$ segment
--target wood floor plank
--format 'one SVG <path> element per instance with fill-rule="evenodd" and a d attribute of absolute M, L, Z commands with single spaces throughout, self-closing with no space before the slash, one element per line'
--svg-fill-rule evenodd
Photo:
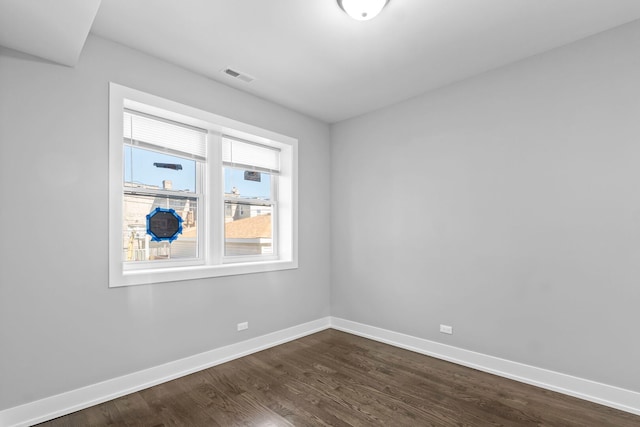
<path fill-rule="evenodd" d="M 103 426 L 328 426 L 473 426 L 640 427 L 640 417 L 596 404 L 492 375 L 451 363 L 334 330 L 327 330 L 108 402 L 41 424 L 48 427 Z"/>
<path fill-rule="evenodd" d="M 363 422 L 374 423 L 390 422 L 394 420 L 397 424 L 405 418 L 405 422 L 412 423 L 415 417 L 412 409 L 408 409 L 405 405 L 400 405 L 398 401 L 382 394 L 376 389 L 355 380 L 347 373 L 338 371 L 325 365 L 315 352 L 303 355 L 305 362 L 299 363 L 292 362 L 289 368 L 290 376 L 306 383 L 312 388 L 310 394 L 327 397 L 352 413 L 356 407 Z M 265 359 L 266 353 L 260 359 Z"/>
<path fill-rule="evenodd" d="M 228 396 L 216 382 L 210 381 L 210 377 L 204 373 L 195 373 L 177 381 L 193 400 L 198 411 L 205 413 L 211 418 L 215 420 L 217 425 L 225 426 L 230 425 L 251 425 L 257 420 L 266 425 L 291 425 L 261 401 L 252 397 L 249 393 L 233 393 Z"/>
<path fill-rule="evenodd" d="M 133 393 L 128 395 L 127 395 L 113 401 L 121 415 L 123 421 L 126 426 L 137 426 L 144 425 L 152 427 L 164 426 L 164 422 L 153 411 L 139 393 Z"/>
<path fill-rule="evenodd" d="M 261 369 L 254 371 L 253 377 L 259 381 L 254 383 L 254 386 L 248 387 L 250 393 L 258 399 L 262 400 L 271 409 L 293 425 L 297 426 L 314 425 L 312 426 L 333 425 L 340 425 L 340 420 L 327 420 L 326 417 L 318 413 L 318 408 L 301 400 L 300 396 L 301 392 L 295 392 L 290 389 L 293 381 L 281 381 L 279 376 L 274 376 L 269 370 Z M 207 370 L 215 382 L 219 377 L 215 374 L 221 374 L 220 370 Z M 236 376 L 236 382 L 247 381 L 247 376 L 240 374 Z M 237 373 L 245 372 L 244 367 L 238 367 Z M 264 384 L 270 384 L 265 387 Z M 331 421 L 330 425 L 327 421 Z"/>
<path fill-rule="evenodd" d="M 281 375 L 277 377 L 277 382 L 271 388 L 270 393 L 277 396 L 281 401 L 288 400 L 295 404 L 295 408 L 300 408 L 319 419 L 325 420 L 331 425 L 342 426 L 355 425 L 349 423 L 349 420 L 354 421 L 366 422 L 366 418 L 361 414 L 355 413 L 352 410 L 333 398 L 325 392 L 320 392 L 310 384 L 308 379 L 305 375 L 299 376 L 295 375 L 295 370 L 286 362 L 282 368 L 287 372 L 286 376 Z M 264 367 L 258 366 L 259 367 L 252 366 L 250 360 L 245 360 L 246 365 L 245 369 L 253 373 L 253 376 L 260 376 L 259 372 L 265 372 Z"/>

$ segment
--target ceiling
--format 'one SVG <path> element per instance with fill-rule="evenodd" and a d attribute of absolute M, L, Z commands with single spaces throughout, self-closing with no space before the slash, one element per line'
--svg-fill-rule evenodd
<path fill-rule="evenodd" d="M 92 33 L 158 57 L 213 79 L 330 123 L 336 122 L 387 106 L 437 88 L 606 30 L 640 18 L 640 0 L 392 0 L 377 18 L 364 22 L 352 20 L 338 6 L 334 0 L 85 0 L 0 0 L 0 45 L 73 66 L 90 29 Z M 250 83 L 228 76 L 220 70 L 230 68 L 256 78 Z"/>
<path fill-rule="evenodd" d="M 0 0 L 0 45 L 57 63 L 69 66 L 73 66 L 77 63 L 101 0 Z"/>

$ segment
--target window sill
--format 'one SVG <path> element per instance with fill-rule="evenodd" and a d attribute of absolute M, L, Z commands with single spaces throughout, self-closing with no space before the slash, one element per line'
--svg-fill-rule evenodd
<path fill-rule="evenodd" d="M 266 261 L 216 265 L 214 266 L 195 266 L 151 269 L 128 271 L 112 274 L 109 281 L 109 287 L 117 287 L 158 283 L 200 279 L 267 272 L 294 269 L 298 268 L 297 262 L 289 260 Z"/>

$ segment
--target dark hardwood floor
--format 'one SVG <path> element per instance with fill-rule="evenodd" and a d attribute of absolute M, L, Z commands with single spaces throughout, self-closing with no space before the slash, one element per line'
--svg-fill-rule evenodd
<path fill-rule="evenodd" d="M 321 425 L 350 426 L 386 425 L 391 426 L 640 426 L 640 417 L 585 401 L 495 376 L 334 330 L 328 330 L 65 416 L 42 424 L 48 426 L 313 426 Z"/>

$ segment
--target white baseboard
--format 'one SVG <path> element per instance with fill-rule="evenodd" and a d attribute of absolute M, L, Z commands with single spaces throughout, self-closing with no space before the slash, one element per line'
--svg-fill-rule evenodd
<path fill-rule="evenodd" d="M 335 317 L 327 317 L 279 331 L 154 367 L 15 407 L 0 411 L 0 426 L 23 427 L 46 421 L 61 416 L 202 370 L 223 363 L 330 328 L 339 330 L 500 376 L 583 399 L 635 414 L 640 415 L 640 393 L 483 354 Z"/>
<path fill-rule="evenodd" d="M 330 316 L 317 320 L 209 351 L 123 376 L 4 410 L 0 412 L 0 426 L 10 426 L 15 427 L 29 426 L 71 413 L 116 398 L 162 383 L 223 363 L 323 330 L 330 328 Z"/>
<path fill-rule="evenodd" d="M 430 356 L 535 386 L 554 391 L 635 414 L 640 415 L 640 393 L 556 372 L 458 348 L 428 340 L 359 323 L 339 318 L 331 317 L 331 327 L 335 329 Z"/>

